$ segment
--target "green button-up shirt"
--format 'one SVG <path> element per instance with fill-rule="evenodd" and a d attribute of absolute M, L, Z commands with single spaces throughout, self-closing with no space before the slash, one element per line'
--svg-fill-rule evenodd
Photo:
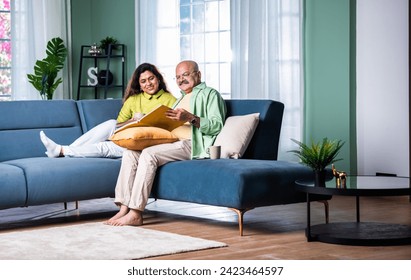
<path fill-rule="evenodd" d="M 207 87 L 205 83 L 203 82 L 193 88 L 190 104 L 191 113 L 199 117 L 200 119 L 200 129 L 192 125 L 192 144 L 191 159 L 209 157 L 205 150 L 214 143 L 215 139 L 223 127 L 226 116 L 226 106 L 225 102 L 218 91 L 211 87 Z M 174 106 L 175 108 L 186 93 L 181 91 L 182 96 L 177 100 Z"/>

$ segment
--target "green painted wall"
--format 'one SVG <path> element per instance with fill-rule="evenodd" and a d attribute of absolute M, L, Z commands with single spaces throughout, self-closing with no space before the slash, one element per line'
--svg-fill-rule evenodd
<path fill-rule="evenodd" d="M 351 124 L 355 119 L 355 110 L 351 108 L 350 104 L 355 96 L 355 87 L 351 87 L 351 82 L 352 66 L 352 51 L 350 51 L 350 44 L 354 44 L 350 23 L 351 12 L 350 8 L 351 0 L 310 0 L 304 2 L 305 20 L 304 56 L 305 60 L 304 80 L 305 84 L 305 106 L 304 141 L 311 142 L 311 140 L 318 141 L 325 137 L 344 140 L 345 144 L 339 156 L 344 160 L 336 162 L 337 169 L 344 170 L 352 174 L 356 172 L 356 167 L 350 163 L 356 159 L 350 155 L 356 145 L 352 141 L 355 128 Z"/>
<path fill-rule="evenodd" d="M 134 5 L 134 0 L 121 0 L 117 1 L 107 0 L 71 0 L 71 24 L 72 46 L 73 82 L 72 88 L 73 90 L 73 98 L 77 99 L 77 90 L 81 45 L 90 45 L 94 43 L 99 43 L 101 39 L 107 36 L 115 37 L 120 43 L 126 45 L 125 76 L 125 83 L 126 83 L 136 67 L 135 62 L 135 28 Z M 119 82 L 120 74 L 120 62 L 114 60 L 110 69 L 113 73 L 115 77 L 115 83 Z M 81 94 L 81 99 L 94 98 L 94 91 L 83 87 Z M 116 98 L 121 97 L 122 93 L 120 89 L 113 89 L 109 91 L 108 97 Z M 83 79 L 86 79 L 86 69 L 92 64 L 83 66 Z M 93 61 L 88 62 L 93 64 Z"/>

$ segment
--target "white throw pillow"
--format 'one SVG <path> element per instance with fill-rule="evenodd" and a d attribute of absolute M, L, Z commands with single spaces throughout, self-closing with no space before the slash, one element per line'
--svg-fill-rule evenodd
<path fill-rule="evenodd" d="M 248 146 L 252 138 L 257 126 L 259 122 L 259 117 L 260 113 L 255 113 L 251 114 L 238 116 L 232 116 L 227 118 L 223 128 L 220 133 L 217 137 L 214 144 L 216 146 L 221 146 L 221 158 L 238 158 L 242 157 Z"/>

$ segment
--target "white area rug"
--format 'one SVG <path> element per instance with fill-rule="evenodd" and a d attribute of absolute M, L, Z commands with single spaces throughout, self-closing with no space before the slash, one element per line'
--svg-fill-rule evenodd
<path fill-rule="evenodd" d="M 150 257 L 227 246 L 224 243 L 212 241 L 175 234 L 146 229 L 139 227 L 133 227 L 127 226 L 121 227 L 117 227 L 105 225 L 101 222 L 49 228 L 5 233 L 0 233 L 0 259 L 5 260 L 105 260 L 117 260 L 138 259 Z"/>

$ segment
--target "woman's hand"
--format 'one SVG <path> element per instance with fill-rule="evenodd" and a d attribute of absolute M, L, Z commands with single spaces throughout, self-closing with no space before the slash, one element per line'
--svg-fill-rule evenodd
<path fill-rule="evenodd" d="M 125 125 L 130 123 L 133 122 L 138 121 L 146 114 L 140 113 L 135 113 L 132 118 L 126 121 L 121 123 L 117 123 L 116 127 L 118 128 Z"/>
<path fill-rule="evenodd" d="M 135 113 L 132 119 L 132 120 L 136 121 L 140 121 L 141 118 L 144 117 L 145 114 L 141 113 Z"/>

